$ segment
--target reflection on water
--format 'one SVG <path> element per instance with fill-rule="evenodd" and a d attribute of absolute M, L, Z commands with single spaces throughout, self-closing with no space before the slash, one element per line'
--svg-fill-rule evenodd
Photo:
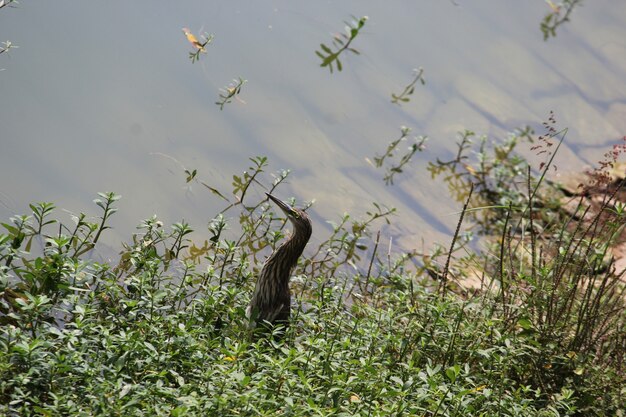
<path fill-rule="evenodd" d="M 345 211 L 360 217 L 373 200 L 398 209 L 391 226 L 383 226 L 396 245 L 411 248 L 434 241 L 447 242 L 454 231 L 459 207 L 439 180 L 434 182 L 426 168 L 428 161 L 453 159 L 457 134 L 468 129 L 493 139 L 504 139 L 509 131 L 528 125 L 537 129 L 550 109 L 570 131 L 555 161 L 561 174 L 595 162 L 626 130 L 626 61 L 625 46 L 626 8 L 609 0 L 597 0 L 573 11 L 569 24 L 558 27 L 559 37 L 545 43 L 537 26 L 546 13 L 546 4 L 502 1 L 462 2 L 401 1 L 392 5 L 374 1 L 334 1 L 297 4 L 284 0 L 248 3 L 194 1 L 156 5 L 144 2 L 122 2 L 21 2 L 18 8 L 0 10 L 0 36 L 21 47 L 0 55 L 0 87 L 1 195 L 10 196 L 10 209 L 0 203 L 0 218 L 27 212 L 29 201 L 52 201 L 72 212 L 97 215 L 92 200 L 98 191 L 114 191 L 123 196 L 107 237 L 115 248 L 117 240 L 127 240 L 136 224 L 156 213 L 166 225 L 184 219 L 203 234 L 208 220 L 228 204 L 210 189 L 226 195 L 233 186 L 233 175 L 241 176 L 249 157 L 268 156 L 264 181 L 288 168 L 293 171 L 278 198 L 298 197 L 298 201 L 317 201 L 310 211 L 316 225 L 313 245 L 323 242 L 325 221 L 337 220 Z M 416 136 L 429 136 L 426 151 L 416 153 L 390 186 L 384 186 L 381 173 L 364 159 L 384 152 L 398 126 L 408 126 Z M 337 24 L 351 15 L 370 17 L 357 33 L 359 54 L 341 54 L 342 71 L 329 75 L 314 52 L 338 30 Z M 428 75 L 428 83 L 417 89 L 401 107 L 388 102 L 391 94 L 405 89 L 407 73 L 419 65 Z M 234 99 L 223 112 L 215 103 L 227 81 L 239 77 L 248 81 L 242 95 L 246 105 Z M 189 61 L 190 44 L 180 31 L 184 26 L 202 43 L 201 33 L 215 34 L 211 44 L 193 66 Z M 247 197 L 263 201 L 262 189 Z M 194 178 L 211 188 L 186 178 L 196 169 Z M 518 150 L 532 157 L 532 152 L 520 145 Z"/>

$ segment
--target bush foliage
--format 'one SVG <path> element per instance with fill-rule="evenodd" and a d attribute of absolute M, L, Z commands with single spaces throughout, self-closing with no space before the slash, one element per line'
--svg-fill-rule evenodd
<path fill-rule="evenodd" d="M 624 382 L 625 329 L 623 271 L 616 271 L 609 250 L 621 236 L 625 213 L 614 192 L 606 193 L 597 211 L 590 207 L 582 193 L 577 208 L 568 214 L 557 202 L 561 189 L 543 179 L 551 160 L 536 173 L 513 150 L 526 135 L 514 135 L 501 144 L 478 143 L 478 161 L 468 160 L 474 134 L 464 133 L 456 160 L 431 165 L 433 175 L 445 175 L 450 185 L 471 208 L 465 211 L 477 231 L 491 235 L 485 250 L 470 250 L 471 234 L 456 234 L 449 251 L 437 246 L 430 254 L 404 253 L 380 255 L 374 231 L 380 221 L 391 221 L 395 210 L 376 203 L 359 221 L 344 214 L 318 248 L 309 247 L 293 274 L 292 289 L 295 295 L 293 322 L 282 340 L 251 337 L 244 314 L 261 261 L 285 236 L 285 222 L 255 190 L 264 183 L 267 159 L 255 157 L 249 170 L 233 179 L 233 199 L 209 187 L 217 196 L 234 202 L 208 223 L 205 242 L 191 242 L 192 228 L 183 222 L 167 228 L 155 217 L 145 220 L 122 250 L 117 263 L 100 263 L 93 260 L 101 234 L 106 232 L 119 195 L 103 192 L 95 202 L 102 212 L 93 220 L 85 214 L 74 216 L 71 225 L 60 222 L 51 203 L 33 203 L 31 215 L 11 217 L 0 237 L 0 413 L 11 416 L 47 415 L 102 416 L 310 415 L 523 416 L 620 415 L 626 407 Z M 464 283 L 470 272 L 480 278 L 480 287 L 469 290 Z M 267 189 L 279 187 L 289 173 L 280 171 Z M 196 170 L 186 180 L 196 181 Z"/>

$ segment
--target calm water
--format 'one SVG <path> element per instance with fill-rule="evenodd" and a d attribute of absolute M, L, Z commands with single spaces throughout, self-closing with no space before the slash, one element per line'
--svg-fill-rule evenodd
<path fill-rule="evenodd" d="M 52 201 L 71 212 L 99 213 L 91 201 L 99 190 L 123 194 L 108 243 L 127 240 L 139 221 L 156 213 L 167 224 L 184 218 L 201 231 L 210 217 L 225 205 L 199 186 L 185 187 L 184 168 L 198 170 L 198 178 L 227 193 L 233 176 L 249 166 L 248 157 L 264 154 L 270 158 L 270 171 L 292 169 L 291 180 L 278 197 L 296 196 L 300 200 L 316 200 L 313 212 L 317 226 L 313 241 L 325 240 L 324 222 L 347 212 L 359 217 L 375 200 L 400 209 L 395 225 L 386 232 L 407 249 L 435 241 L 448 242 L 456 224 L 455 212 L 460 209 L 440 183 L 431 181 L 425 167 L 429 160 L 450 158 L 455 150 L 456 132 L 467 128 L 495 139 L 524 124 L 538 127 L 552 109 L 561 127 L 570 127 L 565 146 L 558 159 L 561 172 L 576 171 L 599 159 L 609 146 L 626 134 L 626 1 L 590 0 L 573 12 L 571 22 L 559 28 L 556 37 L 544 43 L 538 24 L 550 9 L 544 1 L 485 0 L 479 1 L 318 1 L 314 2 L 114 1 L 101 2 L 22 0 L 17 8 L 0 10 L 0 40 L 10 40 L 20 48 L 0 56 L 0 98 L 0 220 L 27 211 L 29 201 Z M 416 155 L 409 168 L 391 187 L 383 185 L 383 172 L 366 163 L 398 136 L 400 125 L 410 126 L 416 135 L 428 135 L 427 152 Z M 344 55 L 344 71 L 330 74 L 314 53 L 321 43 L 329 44 L 352 15 L 370 17 L 354 44 L 362 55 Z M 199 63 L 191 64 L 182 27 L 216 35 Z M 424 67 L 426 86 L 418 86 L 411 101 L 401 107 L 390 103 L 391 92 L 400 93 L 418 66 Z M 215 104 L 219 89 L 238 76 L 246 79 L 240 98 L 220 111 Z"/>

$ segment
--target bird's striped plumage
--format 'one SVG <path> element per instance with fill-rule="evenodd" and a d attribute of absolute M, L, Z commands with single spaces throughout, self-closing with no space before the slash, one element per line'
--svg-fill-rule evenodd
<path fill-rule="evenodd" d="M 269 194 L 268 198 L 278 205 L 292 223 L 294 229 L 291 236 L 266 260 L 259 275 L 251 301 L 248 307 L 247 312 L 251 327 L 267 322 L 271 324 L 281 324 L 287 326 L 291 307 L 291 296 L 289 288 L 289 281 L 291 272 L 302 253 L 312 233 L 312 228 L 310 220 L 304 211 L 294 208 Z"/>

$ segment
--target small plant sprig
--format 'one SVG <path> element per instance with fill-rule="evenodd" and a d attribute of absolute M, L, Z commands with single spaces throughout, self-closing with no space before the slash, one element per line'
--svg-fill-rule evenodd
<path fill-rule="evenodd" d="M 195 52 L 189 52 L 189 57 L 192 63 L 194 63 L 199 60 L 201 53 L 206 53 L 206 46 L 212 42 L 214 35 L 205 32 L 202 36 L 204 42 L 200 42 L 187 28 L 183 28 L 182 30 L 190 44 L 198 50 Z"/>
<path fill-rule="evenodd" d="M 400 159 L 400 161 L 387 168 L 385 175 L 383 179 L 387 185 L 393 185 L 393 179 L 395 175 L 403 172 L 403 168 L 411 159 L 416 152 L 425 150 L 424 145 L 427 139 L 425 136 L 420 136 L 415 138 L 415 143 L 410 144 L 405 154 Z M 389 143 L 385 153 L 383 155 L 374 157 L 374 164 L 377 168 L 383 166 L 385 160 L 393 157 L 400 143 L 406 141 L 411 129 L 405 126 L 401 126 L 401 136 L 397 139 Z"/>
<path fill-rule="evenodd" d="M 4 53 L 8 53 L 9 50 L 14 48 L 18 48 L 19 47 L 15 45 L 14 46 L 12 42 L 7 40 L 8 41 L 1 42 L 0 45 L 0 55 Z M 17 0 L 0 0 L 0 9 L 1 9 L 8 6 L 9 7 L 15 7 L 16 4 L 18 4 Z M 5 69 L 0 69 L 1 72 Z"/>
<path fill-rule="evenodd" d="M 382 156 L 378 156 L 374 157 L 375 166 L 380 167 L 382 166 L 386 158 L 393 157 L 393 153 L 396 149 L 400 142 L 406 139 L 411 130 L 411 129 L 405 126 L 401 126 L 401 137 L 389 143 L 386 152 Z"/>
<path fill-rule="evenodd" d="M 424 70 L 421 67 L 413 70 L 414 76 L 413 80 L 409 84 L 405 86 L 403 91 L 398 95 L 394 93 L 391 94 L 392 100 L 391 98 L 391 103 L 401 105 L 402 102 L 409 102 L 410 100 L 409 96 L 413 94 L 415 90 L 415 86 L 418 81 L 421 85 L 425 85 L 425 80 L 423 77 Z"/>
<path fill-rule="evenodd" d="M 219 94 L 220 100 L 215 103 L 222 111 L 226 104 L 231 103 L 233 98 L 236 98 L 241 101 L 238 97 L 235 97 L 240 94 L 242 86 L 248 81 L 240 77 L 237 79 L 233 79 L 233 81 L 230 85 L 219 90 Z"/>
<path fill-rule="evenodd" d="M 538 145 L 530 147 L 531 151 L 536 151 L 537 156 L 545 154 L 549 161 L 556 150 L 551 148 L 555 145 L 553 138 L 558 134 L 556 127 L 556 119 L 553 111 L 549 112 L 548 120 L 542 123 L 546 130 L 546 134 L 538 136 Z M 546 165 L 547 161 L 542 161 L 539 166 L 539 170 L 542 171 Z M 556 166 L 554 164 L 552 169 L 556 170 Z"/>
<path fill-rule="evenodd" d="M 556 4 L 550 0 L 546 0 L 551 10 L 544 18 L 540 25 L 541 30 L 545 41 L 552 37 L 556 37 L 556 29 L 564 23 L 569 21 L 569 17 L 575 7 L 581 4 L 583 0 L 565 0 L 558 4 Z"/>
<path fill-rule="evenodd" d="M 101 208 L 103 212 L 102 216 L 100 217 L 101 221 L 97 229 L 96 235 L 93 239 L 92 244 L 95 245 L 103 231 L 111 228 L 108 225 L 108 221 L 112 214 L 117 213 L 117 208 L 112 205 L 121 198 L 121 195 L 118 195 L 113 192 L 99 192 L 98 195 L 102 198 L 94 199 L 93 202 Z"/>
<path fill-rule="evenodd" d="M 186 183 L 188 183 L 195 179 L 195 178 L 197 174 L 197 169 L 190 170 L 186 169 L 184 169 L 185 174 L 187 175 L 186 179 Z"/>
<path fill-rule="evenodd" d="M 332 73 L 334 69 L 333 64 L 335 64 L 338 71 L 342 71 L 343 67 L 339 57 L 345 50 L 349 50 L 355 54 L 360 55 L 359 51 L 349 46 L 359 33 L 360 30 L 364 25 L 368 18 L 367 16 L 363 16 L 358 21 L 353 17 L 354 21 L 350 23 L 346 22 L 346 33 L 341 33 L 334 36 L 333 40 L 333 44 L 337 51 L 335 52 L 328 46 L 324 43 L 320 44 L 321 51 L 315 51 L 316 55 L 322 59 L 321 67 L 328 67 L 331 73 Z"/>
<path fill-rule="evenodd" d="M 5 41 L 1 43 L 0 44 L 0 54 L 7 52 L 7 54 L 9 50 L 14 48 L 18 48 L 18 46 L 14 45 L 13 45 L 11 41 Z"/>
<path fill-rule="evenodd" d="M 0 9 L 1 9 L 8 6 L 9 7 L 16 7 L 14 6 L 19 3 L 18 2 L 17 0 L 0 0 Z"/>
<path fill-rule="evenodd" d="M 613 145 L 612 149 L 604 154 L 603 159 L 598 162 L 599 166 L 595 169 L 586 173 L 590 180 L 590 183 L 588 187 L 597 186 L 607 186 L 613 181 L 612 170 L 615 166 L 620 155 L 626 153 L 626 136 L 624 136 L 621 143 Z"/>
<path fill-rule="evenodd" d="M 244 171 L 242 176 L 233 175 L 233 193 L 239 203 L 243 203 L 246 194 L 250 186 L 254 183 L 258 183 L 257 176 L 263 173 L 268 164 L 268 158 L 264 156 L 260 156 L 248 159 L 253 163 L 253 166 L 249 167 L 249 171 Z"/>

